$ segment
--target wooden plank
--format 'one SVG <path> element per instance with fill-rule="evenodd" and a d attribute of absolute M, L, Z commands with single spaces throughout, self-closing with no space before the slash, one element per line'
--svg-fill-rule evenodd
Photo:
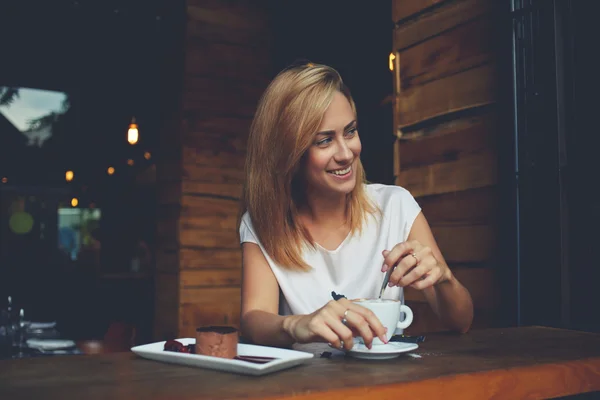
<path fill-rule="evenodd" d="M 402 170 L 409 169 L 413 167 L 457 160 L 476 153 L 487 151 L 491 151 L 497 147 L 497 122 L 498 118 L 496 114 L 487 114 L 482 116 L 466 117 L 439 124 L 420 130 L 421 134 L 409 140 L 399 139 L 398 145 L 398 165 L 395 171 L 396 175 Z"/>
<path fill-rule="evenodd" d="M 183 247 L 179 250 L 179 268 L 184 269 L 211 268 L 217 268 L 221 269 L 225 268 L 240 269 L 242 264 L 241 254 L 241 250 L 238 243 L 238 247 L 233 249 L 209 248 Z"/>
<path fill-rule="evenodd" d="M 243 159 L 246 151 L 247 143 L 247 138 L 248 132 L 241 132 L 234 136 L 222 133 L 213 133 L 193 132 L 187 131 L 182 139 L 184 149 L 181 153 L 181 158 L 185 158 L 185 149 L 187 148 L 201 151 L 210 154 L 224 154 L 224 157 Z"/>
<path fill-rule="evenodd" d="M 238 81 L 248 81 L 266 87 L 271 71 L 271 59 L 269 56 L 270 50 L 264 46 L 256 47 L 250 47 L 228 44 L 207 42 L 206 40 L 195 40 L 188 38 L 186 45 L 186 51 L 184 71 L 188 74 L 225 78 L 232 78 Z M 244 60 L 252 60 L 252 62 L 244 62 Z"/>
<path fill-rule="evenodd" d="M 179 329 L 180 335 L 187 337 L 194 337 L 195 329 L 202 326 L 215 325 L 225 325 L 234 326 L 239 328 L 241 301 L 241 288 L 194 288 L 181 290 L 180 311 L 181 315 Z"/>
<path fill-rule="evenodd" d="M 487 261 L 495 258 L 495 247 L 497 242 L 496 227 L 491 225 L 482 225 L 450 226 L 432 226 L 431 229 L 438 245 L 444 257 L 449 264 L 456 263 L 475 263 Z"/>
<path fill-rule="evenodd" d="M 201 133 L 203 138 L 208 134 L 219 134 L 215 137 L 224 136 L 228 142 L 234 139 L 241 138 L 245 141 L 249 133 L 252 118 L 243 118 L 228 116 L 224 117 L 208 115 L 202 112 L 188 111 L 182 116 L 182 127 L 185 135 L 189 135 L 197 133 Z"/>
<path fill-rule="evenodd" d="M 417 13 L 421 11 L 437 4 L 444 0 L 392 0 L 392 19 L 394 23 L 412 16 Z"/>
<path fill-rule="evenodd" d="M 241 197 L 243 184 L 239 183 L 233 183 L 229 184 L 221 183 L 208 183 L 202 182 L 182 181 L 182 194 L 185 195 L 199 193 L 209 194 L 217 196 L 225 196 L 239 199 Z"/>
<path fill-rule="evenodd" d="M 236 219 L 239 212 L 239 201 L 235 199 L 214 198 L 207 196 L 184 195 L 181 199 L 181 214 L 183 217 L 190 218 L 197 217 L 199 218 L 215 216 L 224 219 Z"/>
<path fill-rule="evenodd" d="M 498 191 L 497 187 L 484 187 L 437 195 L 421 197 L 417 200 L 422 210 L 430 225 L 442 225 L 457 224 L 468 225 L 491 224 L 497 222 L 498 204 Z"/>
<path fill-rule="evenodd" d="M 495 268 L 489 268 L 451 267 L 452 271 L 457 280 L 469 291 L 473 301 L 474 307 L 480 309 L 492 309 L 498 307 L 500 304 L 499 294 L 495 277 Z M 427 302 L 422 291 L 407 287 L 404 292 L 406 301 Z"/>
<path fill-rule="evenodd" d="M 228 287 L 241 285 L 241 268 L 234 269 L 230 268 L 213 269 L 205 268 L 200 269 L 188 269 L 180 271 L 180 288 L 184 289 L 201 288 Z"/>
<path fill-rule="evenodd" d="M 179 242 L 180 246 L 213 248 L 234 249 L 239 249 L 240 245 L 237 231 L 223 231 L 215 229 L 212 230 L 202 229 L 189 224 L 182 224 L 179 233 Z"/>
<path fill-rule="evenodd" d="M 406 90 L 412 87 L 490 62 L 494 59 L 497 47 L 494 41 L 496 30 L 494 25 L 495 20 L 486 16 L 475 19 L 432 38 L 416 46 L 410 47 L 399 53 L 399 70 L 402 90 Z"/>
<path fill-rule="evenodd" d="M 401 92 L 397 99 L 398 127 L 402 128 L 434 118 L 460 111 L 494 103 L 497 98 L 497 85 L 498 78 L 495 65 L 483 65 L 442 79 L 433 81 L 423 85 Z"/>
<path fill-rule="evenodd" d="M 493 11 L 493 0 L 457 0 L 447 2 L 447 3 L 435 8 L 416 19 L 401 25 L 394 30 L 393 35 L 393 46 L 394 50 L 401 50 L 416 44 L 465 22 L 482 15 Z"/>
<path fill-rule="evenodd" d="M 242 184 L 246 175 L 243 170 L 238 168 L 231 168 L 200 166 L 193 164 L 186 164 L 181 166 L 182 171 L 178 176 L 185 180 L 198 182 L 213 183 L 236 184 Z"/>
<path fill-rule="evenodd" d="M 243 170 L 245 165 L 245 158 L 243 153 L 238 153 L 228 152 L 208 147 L 204 148 L 197 148 L 185 147 L 183 150 L 183 163 L 190 164 L 195 164 L 196 166 L 219 167 L 237 168 Z"/>
<path fill-rule="evenodd" d="M 220 79 L 212 77 L 193 76 L 188 74 L 185 78 L 185 85 L 186 89 L 183 94 L 183 107 L 184 111 L 196 110 L 208 114 L 215 116 L 230 116 L 251 118 L 254 114 L 259 99 L 266 87 L 232 79 Z"/>
<path fill-rule="evenodd" d="M 441 163 L 404 170 L 396 177 L 396 185 L 404 187 L 408 190 L 416 197 L 455 192 L 470 189 L 492 186 L 496 184 L 497 180 L 497 164 L 496 155 L 490 152 L 486 152 L 462 158 L 456 161 Z"/>

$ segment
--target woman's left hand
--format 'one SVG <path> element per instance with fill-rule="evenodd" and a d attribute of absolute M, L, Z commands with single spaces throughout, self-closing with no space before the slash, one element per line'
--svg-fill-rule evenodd
<path fill-rule="evenodd" d="M 383 250 L 384 261 L 382 272 L 395 265 L 395 269 L 392 273 L 389 280 L 389 286 L 397 286 L 404 287 L 409 286 L 421 290 L 449 280 L 452 276 L 450 269 L 444 263 L 440 263 L 432 253 L 431 248 L 424 246 L 416 240 L 396 244 L 391 251 Z"/>

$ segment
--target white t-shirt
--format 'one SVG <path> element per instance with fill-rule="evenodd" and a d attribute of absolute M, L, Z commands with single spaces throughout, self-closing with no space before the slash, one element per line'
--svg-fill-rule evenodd
<path fill-rule="evenodd" d="M 302 254 L 303 258 L 313 269 L 307 272 L 287 270 L 274 263 L 258 240 L 248 213 L 243 214 L 240 226 L 241 243 L 247 242 L 256 243 L 261 249 L 278 282 L 280 289 L 280 315 L 310 314 L 325 305 L 332 297 L 332 290 L 349 298 L 377 298 L 385 275 L 381 271 L 383 260 L 382 250 L 392 250 L 396 244 L 406 241 L 414 221 L 421 209 L 412 195 L 403 187 L 377 184 L 368 184 L 365 191 L 382 212 L 381 217 L 371 218 L 365 223 L 360 234 L 351 234 L 333 251 L 325 249 L 317 244 L 316 248 L 306 247 Z M 384 292 L 383 298 L 403 300 L 403 289 L 398 287 L 388 288 Z"/>

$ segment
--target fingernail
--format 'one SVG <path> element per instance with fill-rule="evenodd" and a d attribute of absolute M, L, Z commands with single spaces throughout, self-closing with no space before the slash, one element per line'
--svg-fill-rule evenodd
<path fill-rule="evenodd" d="M 388 285 L 389 287 L 393 287 L 395 284 L 393 282 L 389 282 Z"/>
<path fill-rule="evenodd" d="M 387 344 L 388 342 L 387 337 L 384 335 L 380 336 L 379 335 L 379 339 L 384 343 Z"/>
<path fill-rule="evenodd" d="M 386 272 L 387 271 L 389 267 L 385 264 L 383 264 L 381 271 L 384 272 Z"/>

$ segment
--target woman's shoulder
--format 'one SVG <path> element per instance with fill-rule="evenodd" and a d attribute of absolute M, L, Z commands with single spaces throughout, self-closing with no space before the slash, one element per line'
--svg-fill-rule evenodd
<path fill-rule="evenodd" d="M 381 207 L 383 207 L 388 204 L 393 204 L 402 205 L 403 203 L 415 201 L 411 193 L 403 187 L 396 185 L 390 185 L 375 183 L 366 184 L 366 190 L 370 197 Z"/>

